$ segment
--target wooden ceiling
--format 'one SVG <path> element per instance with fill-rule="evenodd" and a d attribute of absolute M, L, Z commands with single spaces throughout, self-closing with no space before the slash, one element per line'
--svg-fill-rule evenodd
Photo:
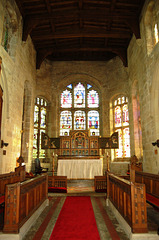
<path fill-rule="evenodd" d="M 37 68 L 40 68 L 42 61 L 46 58 L 53 61 L 71 61 L 75 60 L 106 61 L 118 55 L 122 60 L 124 65 L 127 66 L 127 48 L 131 39 L 133 34 L 135 35 L 136 39 L 140 38 L 139 17 L 145 0 L 15 0 L 23 17 L 23 41 L 27 40 L 28 35 L 30 35 L 37 52 Z"/>

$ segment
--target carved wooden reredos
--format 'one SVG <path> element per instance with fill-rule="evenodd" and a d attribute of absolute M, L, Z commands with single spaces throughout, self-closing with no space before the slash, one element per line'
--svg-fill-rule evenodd
<path fill-rule="evenodd" d="M 60 155 L 65 156 L 77 156 L 75 157 L 82 156 L 99 156 L 99 152 L 98 141 L 99 137 L 95 136 L 89 136 L 89 131 L 85 130 L 79 130 L 81 131 L 74 130 L 72 131 L 70 131 L 70 136 L 64 136 L 60 137 L 60 144 L 61 148 L 60 151 Z"/>

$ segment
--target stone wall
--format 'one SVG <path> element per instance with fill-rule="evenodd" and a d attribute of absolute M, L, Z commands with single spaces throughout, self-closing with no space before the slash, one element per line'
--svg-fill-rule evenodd
<path fill-rule="evenodd" d="M 13 171 L 16 166 L 16 159 L 20 156 L 21 146 L 21 138 L 22 122 L 23 106 L 24 84 L 25 81 L 28 81 L 30 85 L 30 112 L 28 117 L 32 119 L 33 123 L 33 110 L 36 79 L 36 65 L 35 58 L 36 54 L 32 43 L 30 37 L 28 38 L 26 42 L 22 42 L 22 19 L 14 1 L 4 1 L 0 1 L 0 16 L 1 14 L 0 23 L 0 56 L 2 59 L 2 69 L 1 73 L 0 84 L 3 90 L 3 101 L 2 124 L 2 138 L 5 142 L 9 143 L 8 147 L 0 148 L 0 173 L 8 172 Z M 8 8 L 8 7 L 12 7 L 13 19 L 10 20 L 15 20 L 13 28 L 14 32 L 12 40 L 8 44 L 8 51 L 4 50 L 3 43 L 5 14 Z M 33 131 L 31 132 L 32 124 L 30 127 L 30 132 L 29 137 L 27 141 L 30 145 L 27 149 L 28 153 L 27 166 L 29 167 L 31 164 Z M 14 51 L 10 51 L 13 47 Z M 15 21 L 17 17 L 18 21 Z"/>

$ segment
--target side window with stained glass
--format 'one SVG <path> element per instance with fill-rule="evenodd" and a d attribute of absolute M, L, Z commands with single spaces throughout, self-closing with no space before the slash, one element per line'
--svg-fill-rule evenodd
<path fill-rule="evenodd" d="M 119 140 L 119 148 L 114 150 L 115 152 L 115 158 L 129 158 L 130 156 L 130 138 L 129 121 L 128 102 L 128 98 L 124 96 L 121 96 L 114 100 L 113 109 L 114 107 L 114 131 L 118 132 Z"/>
<path fill-rule="evenodd" d="M 38 97 L 35 99 L 34 114 L 34 130 L 33 147 L 33 158 L 45 158 L 45 150 L 43 149 L 41 149 L 41 134 L 42 132 L 46 133 L 47 127 L 47 109 L 48 105 L 45 99 Z"/>

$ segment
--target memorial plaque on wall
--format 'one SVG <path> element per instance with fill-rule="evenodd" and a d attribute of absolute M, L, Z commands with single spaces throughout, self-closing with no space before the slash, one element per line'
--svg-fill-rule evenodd
<path fill-rule="evenodd" d="M 46 133 L 42 132 L 41 135 L 41 148 L 44 149 L 48 149 L 50 145 L 50 141 L 49 137 Z"/>
<path fill-rule="evenodd" d="M 46 133 L 42 132 L 41 135 L 41 148 L 44 149 L 59 149 L 60 147 L 60 138 L 49 138 L 49 137 Z"/>
<path fill-rule="evenodd" d="M 104 149 L 111 149 L 111 138 L 108 138 L 102 137 L 100 138 L 99 139 L 99 148 Z"/>
<path fill-rule="evenodd" d="M 111 136 L 112 137 L 107 138 L 103 137 L 99 138 L 99 148 L 104 149 L 114 149 L 119 148 L 118 137 L 118 132 L 114 132 Z"/>
<path fill-rule="evenodd" d="M 52 149 L 56 149 L 54 148 L 59 149 L 60 147 L 60 138 L 50 138 L 50 148 Z"/>
<path fill-rule="evenodd" d="M 118 137 L 118 132 L 114 132 L 111 136 L 111 148 L 114 149 L 119 148 Z"/>

